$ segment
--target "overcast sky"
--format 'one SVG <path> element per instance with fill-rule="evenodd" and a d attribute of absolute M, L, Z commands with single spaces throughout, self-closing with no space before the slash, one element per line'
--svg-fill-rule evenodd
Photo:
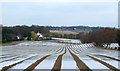
<path fill-rule="evenodd" d="M 89 26 L 95 26 L 112 27 L 117 27 L 118 25 L 118 3 L 116 2 L 6 2 L 1 4 L 2 16 L 2 21 L 1 23 L 5 26 L 23 25 L 34 25 L 51 26 L 49 25 L 56 26 L 74 26 L 78 25 Z"/>

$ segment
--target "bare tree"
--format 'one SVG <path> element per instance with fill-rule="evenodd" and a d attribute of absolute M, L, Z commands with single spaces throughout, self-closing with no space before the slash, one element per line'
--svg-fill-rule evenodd
<path fill-rule="evenodd" d="M 116 42 L 115 37 L 116 39 L 116 35 L 118 31 L 116 29 L 112 28 L 100 28 L 102 29 L 95 30 L 91 32 L 84 34 L 81 36 L 81 40 L 83 43 L 92 42 L 97 42 L 95 43 L 101 46 L 105 44 L 107 44 L 107 48 L 111 43 Z"/>

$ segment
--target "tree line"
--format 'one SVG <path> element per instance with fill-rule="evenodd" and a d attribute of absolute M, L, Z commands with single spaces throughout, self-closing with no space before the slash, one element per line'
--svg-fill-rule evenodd
<path fill-rule="evenodd" d="M 113 28 L 99 28 L 101 29 L 94 30 L 90 32 L 86 33 L 83 33 L 78 36 L 80 36 L 80 40 L 84 43 L 88 43 L 95 42 L 97 45 L 102 46 L 105 44 L 107 44 L 107 48 L 111 43 L 119 43 L 120 46 L 120 30 Z"/>
<path fill-rule="evenodd" d="M 40 32 L 43 36 L 48 37 L 50 34 L 49 30 L 48 30 L 43 26 L 39 26 L 31 25 L 33 26 L 28 26 L 22 25 L 24 26 L 18 26 L 8 27 L 4 27 L 3 25 L 2 30 L 2 43 L 10 42 L 13 41 L 17 41 L 18 39 L 17 38 L 18 35 L 20 38 L 19 40 L 23 40 L 26 36 L 28 41 L 29 40 L 31 39 L 31 31 L 34 31 L 35 33 Z"/>
<path fill-rule="evenodd" d="M 108 46 L 112 43 L 119 43 L 120 46 L 120 30 L 113 28 L 102 28 L 98 29 L 88 32 L 81 32 L 78 34 L 64 34 L 54 33 L 50 33 L 48 29 L 46 27 L 42 26 L 38 26 L 34 25 L 31 26 L 27 26 L 23 25 L 25 26 L 21 26 L 5 27 L 6 26 L 2 27 L 2 43 L 10 42 L 12 41 L 16 41 L 18 40 L 17 38 L 18 35 L 20 38 L 19 40 L 22 40 L 26 37 L 27 37 L 27 40 L 31 40 L 31 39 L 35 33 L 40 32 L 43 36 L 48 37 L 55 37 L 64 38 L 79 39 L 83 42 L 81 43 L 88 43 L 95 42 L 97 45 L 102 46 L 105 44 L 109 45 Z M 32 32 L 32 36 L 31 34 Z"/>
<path fill-rule="evenodd" d="M 83 26 L 46 26 L 47 29 L 52 30 L 66 30 L 73 31 L 86 30 L 95 30 L 101 28 L 99 27 L 95 27 Z"/>

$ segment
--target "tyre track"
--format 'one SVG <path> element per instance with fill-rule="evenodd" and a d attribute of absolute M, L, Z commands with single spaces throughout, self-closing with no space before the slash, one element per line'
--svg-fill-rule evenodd
<path fill-rule="evenodd" d="M 6 60 L 0 62 L 0 63 L 12 60 L 16 59 L 20 57 L 24 57 L 22 56 L 19 56 Z"/>
<path fill-rule="evenodd" d="M 62 57 L 62 63 L 61 70 L 59 71 L 65 71 L 65 69 L 72 69 L 70 70 L 75 69 L 75 71 L 79 71 L 78 65 L 77 67 L 75 60 L 74 62 L 74 60 L 72 56 L 69 52 L 67 48 L 66 50 L 66 54 Z M 69 48 L 69 47 L 68 46 L 68 48 Z"/>
<path fill-rule="evenodd" d="M 75 48 L 68 48 L 70 49 L 76 54 L 78 54 L 82 51 L 78 49 L 77 51 Z"/>
<path fill-rule="evenodd" d="M 11 68 L 16 65 L 21 63 L 34 57 L 36 56 L 32 56 L 28 58 L 18 62 L 8 66 L 3 67 L 1 71 L 6 71 L 10 68 Z"/>
<path fill-rule="evenodd" d="M 23 62 L 23 61 L 31 59 L 33 57 L 26 59 L 14 64 L 11 64 L 13 65 L 3 67 L 1 71 L 5 71 L 9 69 L 10 68 L 11 68 L 16 65 Z M 23 56 L 19 56 L 8 60 L 1 61 L 0 63 L 12 60 L 16 59 L 20 57 L 21 57 Z M 12 57 L 14 56 L 7 56 L 5 57 L 0 57 L 3 58 Z M 62 52 L 63 48 L 61 51 L 59 50 L 61 49 L 58 50 L 56 50 L 61 52 L 58 53 Z M 57 53 L 56 52 L 56 54 L 57 54 Z"/>
<path fill-rule="evenodd" d="M 46 58 L 52 55 L 48 55 L 46 56 L 45 56 L 41 58 L 34 63 L 32 64 L 23 71 L 31 71 L 41 62 Z"/>
<path fill-rule="evenodd" d="M 94 55 L 96 56 L 100 56 L 108 58 L 113 60 L 120 61 L 120 60 L 109 56 L 103 55 Z"/>
<path fill-rule="evenodd" d="M 62 49 L 60 47 L 58 50 L 55 51 L 58 52 Z"/>
<path fill-rule="evenodd" d="M 88 55 L 87 56 L 89 57 L 96 61 L 97 61 L 108 67 L 110 69 L 114 71 L 120 71 L 120 70 L 113 66 L 107 63 L 96 58 L 92 56 Z"/>
<path fill-rule="evenodd" d="M 16 55 L 12 55 L 10 56 L 0 57 L 0 59 L 5 58 L 12 57 Z"/>
<path fill-rule="evenodd" d="M 87 55 L 88 57 L 92 58 L 92 59 L 97 61 L 111 69 L 115 71 L 119 71 L 117 68 L 107 63 L 97 59 L 91 57 Z M 97 56 L 101 56 L 112 59 L 113 60 L 120 61 L 120 60 L 115 58 L 103 55 L 94 55 Z M 79 52 L 75 50 L 76 52 L 81 53 Z M 72 51 L 75 53 L 73 50 Z"/>
<path fill-rule="evenodd" d="M 59 55 L 51 71 L 60 71 L 62 63 L 62 57 L 66 52 L 66 47 L 65 49 L 64 47 L 65 51 L 63 54 Z"/>
<path fill-rule="evenodd" d="M 32 63 L 31 64 L 31 65 L 27 67 L 24 71 L 30 71 L 34 70 L 36 66 L 42 62 L 43 60 L 52 55 L 58 54 L 58 55 L 57 59 L 54 60 L 56 60 L 52 69 L 52 71 L 60 71 L 61 70 L 62 60 L 63 55 L 67 52 L 66 49 L 68 49 L 68 51 L 72 56 L 75 61 L 77 66 L 78 66 L 79 70 L 84 71 L 91 71 L 91 70 L 85 63 L 85 62 L 78 57 L 77 54 L 79 54 L 81 50 L 75 47 L 76 48 L 72 47 L 68 46 L 70 47 L 66 48 L 68 47 L 64 48 L 66 47 L 61 47 L 55 50 L 54 53 L 47 55 L 37 60 L 36 58 L 36 62 Z M 103 61 L 89 55 L 85 55 L 87 56 L 98 62 L 111 69 L 115 71 L 120 71 L 118 69 L 111 65 Z M 96 56 L 100 56 L 112 59 L 113 60 L 120 61 L 120 60 L 109 56 L 103 55 L 94 55 Z M 9 66 L 2 67 L 4 68 L 0 71 L 5 71 L 10 68 L 13 67 L 12 65 Z M 3 62 L 15 59 L 18 57 L 7 60 L 4 60 Z M 14 64 L 13 63 L 14 67 L 15 65 L 19 64 L 19 62 Z M 26 60 L 25 58 L 24 62 Z M 21 63 L 24 61 L 20 62 Z M 7 68 L 6 70 L 4 69 Z M 27 60 L 29 60 L 28 58 Z"/>
<path fill-rule="evenodd" d="M 70 49 L 68 49 L 70 53 L 74 59 L 80 71 L 92 71 L 83 61 L 78 58 L 78 56 L 77 56 L 70 51 Z"/>
<path fill-rule="evenodd" d="M 61 48 L 61 50 L 57 51 L 56 54 L 62 53 L 62 52 L 64 49 L 65 48 Z"/>
<path fill-rule="evenodd" d="M 34 70 L 37 65 L 40 64 L 45 59 L 48 57 L 52 55 L 61 53 L 63 51 L 63 47 L 62 50 L 60 50 L 58 49 L 59 51 L 56 52 L 56 53 L 53 54 L 47 55 L 39 59 L 40 59 L 35 62 L 29 66 L 24 71 L 31 71 Z M 59 52 L 60 51 L 60 52 Z M 58 52 L 58 53 L 57 53 Z"/>
<path fill-rule="evenodd" d="M 82 51 L 77 48 L 72 48 L 79 53 Z"/>
<path fill-rule="evenodd" d="M 68 48 L 71 49 L 75 54 L 79 54 L 80 53 L 72 48 Z"/>
<path fill-rule="evenodd" d="M 111 69 L 116 71 L 120 71 L 118 69 L 111 65 L 107 63 L 100 60 L 96 59 L 93 57 L 91 57 L 87 55 L 88 57 L 92 58 L 92 59 L 97 61 Z M 120 60 L 115 58 L 103 55 L 95 55 L 97 56 L 101 56 L 112 59 L 113 60 L 115 60 L 120 61 Z M 77 50 L 77 52 L 78 52 L 78 51 Z"/>

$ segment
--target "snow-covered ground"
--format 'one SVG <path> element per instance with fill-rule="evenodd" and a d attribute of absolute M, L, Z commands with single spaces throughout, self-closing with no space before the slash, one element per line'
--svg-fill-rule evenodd
<path fill-rule="evenodd" d="M 75 43 L 81 43 L 81 41 L 77 39 L 72 39 L 60 38 L 51 38 L 54 39 L 62 40 L 62 42 Z"/>
<path fill-rule="evenodd" d="M 111 48 L 116 48 L 120 47 L 118 43 L 111 43 L 108 47 Z M 106 44 L 102 46 L 106 47 L 108 46 L 106 45 Z"/>
<path fill-rule="evenodd" d="M 30 66 L 36 62 L 38 62 L 39 59 L 43 59 L 43 60 L 36 65 L 34 69 L 49 69 L 49 71 L 54 67 L 55 63 L 60 62 L 61 64 L 60 70 L 61 68 L 62 70 L 60 71 L 64 71 L 64 69 L 77 69 L 77 71 L 79 71 L 79 68 L 76 63 L 77 63 L 74 59 L 72 55 L 69 53 L 71 52 L 79 58 L 88 68 L 93 69 L 110 69 L 110 68 L 103 64 L 97 61 L 96 61 L 88 56 L 87 55 L 93 56 L 94 57 L 111 65 L 118 69 L 120 69 L 120 67 L 116 65 L 118 65 L 120 61 L 119 60 L 119 53 L 120 51 L 110 50 L 108 50 L 97 48 L 91 43 L 85 44 L 78 44 L 80 45 L 71 44 L 57 43 L 53 42 L 35 41 L 28 41 L 30 42 L 26 42 L 15 45 L 7 46 L 3 46 L 2 49 L 2 55 L 0 57 L 0 69 L 5 66 L 14 65 L 7 70 L 10 71 L 12 69 L 26 69 Z M 101 56 L 96 56 L 99 55 L 103 55 L 117 59 L 118 60 L 116 60 Z M 49 56 L 44 59 L 42 58 L 48 55 L 51 55 Z M 62 55 L 62 58 L 60 58 L 60 55 Z M 59 61 L 59 59 L 62 59 L 62 61 Z M 13 64 L 18 63 L 15 65 Z M 19 58 L 14 58 L 17 57 Z M 21 57 L 18 57 L 19 56 Z"/>

